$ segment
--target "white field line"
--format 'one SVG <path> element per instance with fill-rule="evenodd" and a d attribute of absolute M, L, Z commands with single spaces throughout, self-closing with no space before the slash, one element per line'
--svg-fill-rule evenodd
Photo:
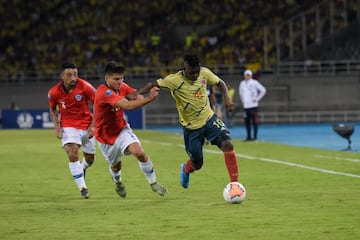
<path fill-rule="evenodd" d="M 335 157 L 323 155 L 312 155 L 315 157 L 321 158 L 332 159 L 346 161 L 356 162 L 360 162 L 360 159 L 348 158 Z"/>
<path fill-rule="evenodd" d="M 360 178 L 360 175 L 342 172 L 335 171 L 331 170 L 313 167 L 301 164 L 300 164 L 272 159 L 252 156 L 236 153 L 237 157 L 238 157 L 250 160 L 259 160 L 261 161 L 273 163 L 285 165 L 293 167 L 301 168 L 330 174 L 339 175 L 356 178 Z M 184 148 L 184 145 L 180 144 L 173 144 L 166 142 L 158 142 L 151 140 L 140 140 L 142 141 L 150 143 L 154 143 L 169 146 L 174 146 Z M 204 152 L 206 152 L 216 154 L 224 154 L 220 151 L 217 151 L 204 148 Z"/>

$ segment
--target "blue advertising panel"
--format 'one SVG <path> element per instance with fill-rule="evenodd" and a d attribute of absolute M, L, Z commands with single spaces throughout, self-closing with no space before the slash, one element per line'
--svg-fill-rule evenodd
<path fill-rule="evenodd" d="M 2 115 L 2 128 L 11 129 L 15 129 L 19 128 L 23 129 L 36 128 L 55 128 L 51 119 L 49 110 L 2 110 L 1 117 Z M 145 127 L 144 118 L 144 110 L 144 108 L 137 109 L 130 111 L 125 111 L 125 117 L 133 129 L 142 129 Z"/>
<path fill-rule="evenodd" d="M 141 109 L 136 109 L 129 111 L 125 111 L 125 116 L 132 129 L 144 129 L 145 127 L 145 119 L 144 108 L 139 108 Z"/>

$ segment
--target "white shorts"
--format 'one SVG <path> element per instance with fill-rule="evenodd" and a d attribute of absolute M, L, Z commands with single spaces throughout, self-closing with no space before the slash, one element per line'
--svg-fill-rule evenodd
<path fill-rule="evenodd" d="M 78 129 L 69 127 L 66 127 L 62 129 L 62 146 L 69 143 L 74 143 L 80 145 L 83 152 L 90 154 L 95 154 L 96 147 L 95 144 L 95 138 L 93 137 L 89 139 L 88 136 L 88 132 L 85 130 Z"/>
<path fill-rule="evenodd" d="M 140 144 L 140 142 L 136 135 L 135 135 L 132 130 L 129 126 L 122 129 L 122 130 L 118 136 L 114 144 L 113 145 L 107 144 L 102 143 L 98 141 L 98 145 L 106 161 L 112 166 L 114 166 L 121 161 L 121 157 L 124 155 L 128 155 L 129 154 L 126 150 L 130 144 L 134 143 L 136 142 Z"/>

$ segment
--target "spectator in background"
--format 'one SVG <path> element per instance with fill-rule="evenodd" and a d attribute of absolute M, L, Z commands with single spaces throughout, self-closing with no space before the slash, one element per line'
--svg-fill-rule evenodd
<path fill-rule="evenodd" d="M 85 80 L 78 77 L 78 70 L 76 65 L 67 61 L 62 66 L 62 71 L 60 75 L 60 81 L 51 88 L 48 93 L 48 103 L 50 108 L 50 112 L 55 128 L 56 137 L 62 141 L 62 146 L 68 155 L 69 163 L 69 168 L 75 182 L 81 193 L 81 197 L 86 199 L 90 197 L 88 189 L 85 182 L 85 170 L 93 164 L 95 156 L 95 138 L 93 137 L 94 127 L 94 122 L 90 107 L 94 100 L 96 90 L 92 85 Z M 79 156 L 79 150 L 81 147 L 83 154 L 83 159 L 80 163 Z"/>
<path fill-rule="evenodd" d="M 251 70 L 246 70 L 244 73 L 244 77 L 245 79 L 240 82 L 239 89 L 239 93 L 241 102 L 243 106 L 244 112 L 244 119 L 246 130 L 246 137 L 245 141 L 257 140 L 258 126 L 258 108 L 260 100 L 265 96 L 266 92 L 266 88 L 256 80 L 252 78 L 253 74 Z M 253 128 L 253 136 L 252 138 L 251 131 L 251 125 Z"/>

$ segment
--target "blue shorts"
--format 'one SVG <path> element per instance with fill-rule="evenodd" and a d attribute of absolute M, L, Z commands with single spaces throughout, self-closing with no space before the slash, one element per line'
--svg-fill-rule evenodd
<path fill-rule="evenodd" d="M 198 129 L 194 130 L 190 130 L 183 127 L 183 133 L 185 145 L 185 148 L 188 154 L 194 165 L 200 168 L 203 163 L 203 145 L 206 138 L 212 145 L 219 145 L 217 140 L 219 136 L 223 136 L 221 140 L 230 139 L 230 133 L 223 121 L 214 114 L 207 122 L 204 126 Z"/>

